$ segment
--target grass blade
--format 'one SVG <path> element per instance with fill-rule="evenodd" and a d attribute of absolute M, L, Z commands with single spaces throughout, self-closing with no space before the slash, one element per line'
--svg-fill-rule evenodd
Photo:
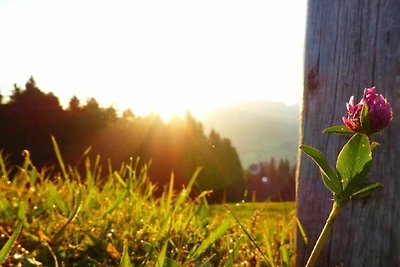
<path fill-rule="evenodd" d="M 58 161 L 62 172 L 64 177 L 64 178 L 69 179 L 69 177 L 65 167 L 59 147 L 54 136 L 52 134 L 51 138 L 56 155 Z"/>
<path fill-rule="evenodd" d="M 197 168 L 195 172 L 192 176 L 186 188 L 182 190 L 181 191 L 178 196 L 175 203 L 174 207 L 174 211 L 175 210 L 180 207 L 180 205 L 184 203 L 188 197 L 195 182 L 201 170 L 201 168 Z"/>
<path fill-rule="evenodd" d="M 123 250 L 123 254 L 121 258 L 120 267 L 133 267 L 132 263 L 131 263 L 129 255 L 128 246 L 127 240 L 124 240 Z"/>
<path fill-rule="evenodd" d="M 308 238 L 304 229 L 299 219 L 297 218 L 296 217 L 296 222 L 299 229 L 301 235 L 303 239 L 305 245 L 309 244 L 308 243 Z"/>
<path fill-rule="evenodd" d="M 280 247 L 280 252 L 281 256 L 282 266 L 286 267 L 290 267 L 290 259 L 287 247 L 284 245 Z"/>
<path fill-rule="evenodd" d="M 166 205 L 166 212 L 169 213 L 169 212 L 172 208 L 171 209 L 172 200 L 174 192 L 174 175 L 172 172 L 171 174 L 169 188 L 167 196 Z"/>
<path fill-rule="evenodd" d="M 62 198 L 53 184 L 49 184 L 48 188 L 49 192 L 49 196 L 52 200 L 52 201 L 58 208 L 62 213 L 63 215 L 67 215 L 69 213 L 66 205 Z"/>
<path fill-rule="evenodd" d="M 224 221 L 205 239 L 195 251 L 193 254 L 194 259 L 195 258 L 198 258 L 205 250 L 219 238 L 231 227 L 231 223 L 230 220 L 226 220 Z"/>
<path fill-rule="evenodd" d="M 241 229 L 242 229 L 253 244 L 262 256 L 263 257 L 265 261 L 268 266 L 272 266 L 272 265 L 269 260 L 258 245 L 254 239 L 245 227 L 241 223 L 230 208 L 228 207 L 230 206 L 226 205 L 225 206 L 229 211 L 230 213 L 238 224 Z"/>
<path fill-rule="evenodd" d="M 158 256 L 156 266 L 158 267 L 162 267 L 164 266 L 164 262 L 166 257 L 166 253 L 168 244 L 168 239 L 165 240 L 167 241 L 165 241 L 161 250 Z"/>
<path fill-rule="evenodd" d="M 0 251 L 0 264 L 3 264 L 6 259 L 8 255 L 11 251 L 13 246 L 17 239 L 22 229 L 22 223 L 19 223 L 11 236 L 4 246 L 2 248 Z"/>
<path fill-rule="evenodd" d="M 1 179 L 5 179 L 5 181 L 9 181 L 9 177 L 8 176 L 9 172 L 7 171 L 6 166 L 4 161 L 3 150 L 0 150 L 0 165 L 1 175 Z"/>
<path fill-rule="evenodd" d="M 76 201 L 75 206 L 73 210 L 69 216 L 67 221 L 54 236 L 53 239 L 56 240 L 57 240 L 66 229 L 68 225 L 72 222 L 75 217 L 76 219 L 76 217 L 80 210 L 82 205 L 82 192 L 80 191 L 79 190 L 76 197 Z"/>
<path fill-rule="evenodd" d="M 115 209 L 128 197 L 129 193 L 128 189 L 125 189 L 123 193 L 121 193 L 107 209 L 103 214 L 103 218 L 109 214 Z"/>
<path fill-rule="evenodd" d="M 236 242 L 235 246 L 231 253 L 229 255 L 228 261 L 227 265 L 229 266 L 233 266 L 234 265 L 234 261 L 238 254 L 243 240 L 243 236 L 240 236 L 240 237 Z"/>

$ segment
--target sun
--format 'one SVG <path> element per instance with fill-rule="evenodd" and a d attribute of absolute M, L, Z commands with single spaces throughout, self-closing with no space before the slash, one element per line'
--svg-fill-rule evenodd
<path fill-rule="evenodd" d="M 167 106 L 163 107 L 160 107 L 156 110 L 152 111 L 153 113 L 157 113 L 165 123 L 166 122 L 172 121 L 170 120 L 175 117 L 180 117 L 181 119 L 184 115 L 186 111 L 184 110 L 179 110 L 172 107 Z"/>
<path fill-rule="evenodd" d="M 196 105 L 191 105 L 191 103 L 184 103 L 178 100 L 165 98 L 156 98 L 146 97 L 142 96 L 142 97 L 131 98 L 127 99 L 122 99 L 113 105 L 118 109 L 122 111 L 128 109 L 129 109 L 136 115 L 141 116 L 145 116 L 149 114 L 158 114 L 164 122 L 169 122 L 172 118 L 177 117 L 183 118 L 186 113 L 189 112 L 199 114 L 199 109 L 196 108 Z"/>

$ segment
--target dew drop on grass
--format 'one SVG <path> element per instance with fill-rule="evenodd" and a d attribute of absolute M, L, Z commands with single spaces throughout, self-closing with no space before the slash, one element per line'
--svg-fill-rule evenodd
<path fill-rule="evenodd" d="M 3 234 L 1 234 L 0 237 L 3 238 L 6 236 Z"/>
<path fill-rule="evenodd" d="M 39 207 L 35 206 L 33 208 L 34 210 L 38 210 L 36 209 Z"/>
<path fill-rule="evenodd" d="M 108 232 L 107 237 L 112 237 L 112 233 L 109 233 Z"/>
<path fill-rule="evenodd" d="M 228 253 L 229 251 L 230 255 L 233 251 L 233 249 L 229 249 Z"/>
<path fill-rule="evenodd" d="M 14 259 L 18 260 L 19 259 L 23 257 L 23 254 L 19 254 L 15 253 L 14 255 Z"/>

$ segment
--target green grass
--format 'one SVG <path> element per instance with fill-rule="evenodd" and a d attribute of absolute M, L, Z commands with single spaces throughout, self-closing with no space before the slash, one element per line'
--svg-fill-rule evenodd
<path fill-rule="evenodd" d="M 159 199 L 152 196 L 157 187 L 149 180 L 146 166 L 138 170 L 137 161 L 132 160 L 113 171 L 109 166 L 106 172 L 99 164 L 99 159 L 85 161 L 85 171 L 80 174 L 76 168 L 64 165 L 62 158 L 56 146 L 57 154 L 60 162 L 61 172 L 56 172 L 49 169 L 37 170 L 31 162 L 28 154 L 22 167 L 10 169 L 0 155 L 0 264 L 11 266 L 38 266 L 40 262 L 45 266 L 293 266 L 295 258 L 294 249 L 294 235 L 296 224 L 294 203 L 251 203 L 229 204 L 229 208 L 223 205 L 209 205 L 206 200 L 207 191 L 195 197 L 188 197 L 197 174 L 196 172 L 185 189 L 179 192 L 173 190 L 173 175 L 170 184 Z M 265 256 L 264 258 L 245 232 L 249 233 Z M 228 209 L 238 218 L 240 225 L 234 218 Z"/>

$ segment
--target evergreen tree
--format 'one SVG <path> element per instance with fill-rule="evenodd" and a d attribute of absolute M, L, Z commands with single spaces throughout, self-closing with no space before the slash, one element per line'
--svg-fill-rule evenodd
<path fill-rule="evenodd" d="M 80 104 L 80 100 L 75 96 L 73 96 L 70 100 L 69 102 L 68 111 L 72 111 L 70 112 L 75 113 L 81 110 L 82 109 Z"/>
<path fill-rule="evenodd" d="M 16 85 L 18 84 L 14 84 L 13 86 L 13 90 L 10 97 L 10 103 L 14 103 L 14 102 L 18 101 L 19 98 L 21 93 L 21 88 Z"/>

